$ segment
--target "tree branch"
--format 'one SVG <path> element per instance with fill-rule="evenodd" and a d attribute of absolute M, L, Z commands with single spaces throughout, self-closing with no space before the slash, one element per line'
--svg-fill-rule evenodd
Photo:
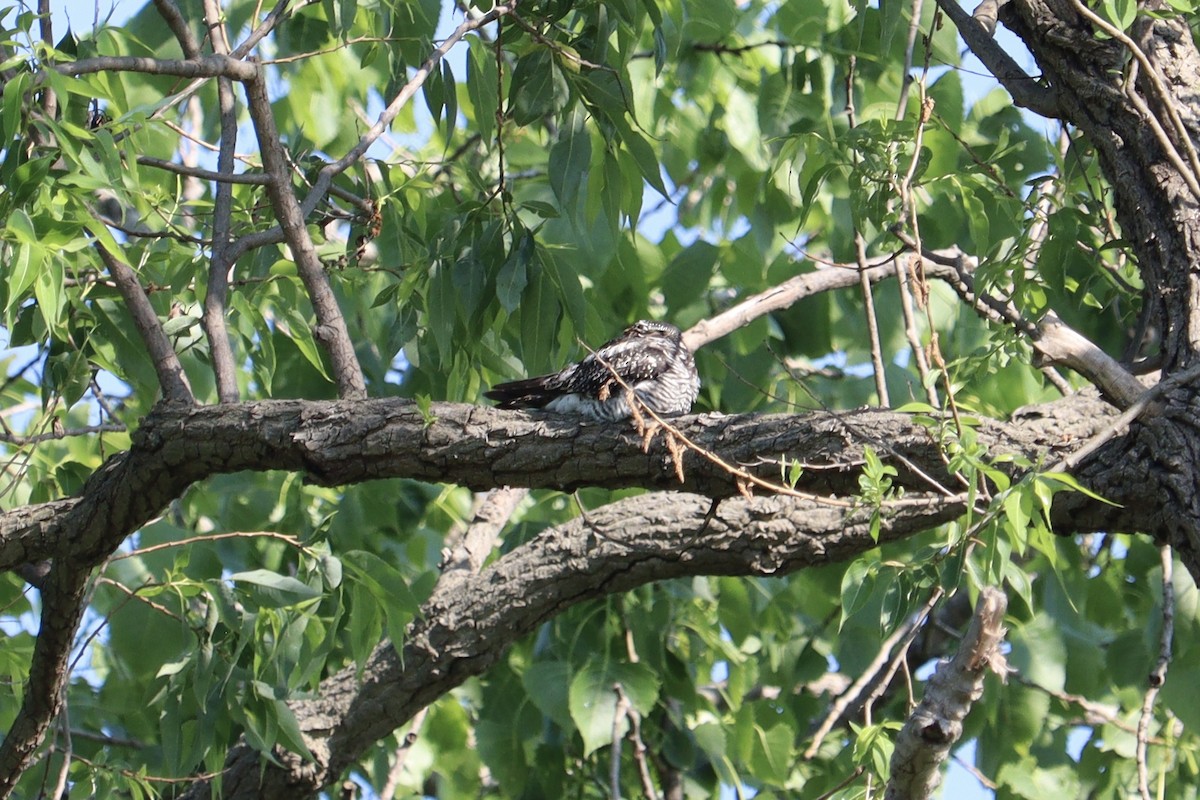
<path fill-rule="evenodd" d="M 340 396 L 346 400 L 366 397 L 365 379 L 343 316 L 305 224 L 305 214 L 296 198 L 291 181 L 291 174 L 266 92 L 265 78 L 260 73 L 253 79 L 244 82 L 252 121 L 255 128 L 265 171 L 269 179 L 267 190 L 303 282 L 313 305 L 317 323 L 314 328 L 314 336 L 325 346 Z"/>
<path fill-rule="evenodd" d="M 83 610 L 89 569 L 65 562 L 53 566 L 41 585 L 41 622 L 33 653 L 21 707 L 8 730 L 0 747 L 0 798 L 8 797 L 23 772 L 31 763 L 61 705 L 63 687 L 69 672 L 67 661 Z"/>
<path fill-rule="evenodd" d="M 1001 83 L 1013 99 L 1014 103 L 1048 118 L 1061 118 L 1062 114 L 1055 91 L 1038 84 L 1036 79 L 1026 74 L 1007 53 L 993 39 L 984 23 L 970 15 L 958 4 L 958 0 L 937 0 L 938 5 L 953 21 L 963 40 L 984 65 Z"/>
<path fill-rule="evenodd" d="M 233 173 L 229 171 L 216 171 L 174 163 L 166 160 L 143 155 L 137 155 L 137 163 L 165 170 L 180 175 L 219 183 L 261 185 L 265 185 L 270 181 L 265 174 L 255 173 Z"/>
<path fill-rule="evenodd" d="M 169 75 L 190 79 L 224 77 L 243 82 L 254 80 L 257 74 L 257 66 L 228 56 L 210 55 L 184 60 L 150 58 L 146 57 L 102 56 L 61 64 L 53 65 L 53 69 L 64 75 L 73 76 L 109 71 L 114 72 L 136 72 L 148 74 Z"/>
<path fill-rule="evenodd" d="M 152 360 L 160 385 L 164 401 L 170 403 L 193 404 L 195 401 L 185 373 L 171 344 L 134 271 L 98 241 L 95 246 L 102 260 L 108 269 L 120 293 Z"/>
<path fill-rule="evenodd" d="M 974 283 L 974 261 L 954 247 L 949 251 L 937 252 L 921 251 L 926 263 L 932 261 L 953 270 L 948 275 L 943 269 L 932 274 L 947 281 L 961 297 L 985 317 L 1000 324 L 1008 325 L 1028 337 L 1040 360 L 1046 363 L 1066 366 L 1078 372 L 1100 389 L 1118 408 L 1127 409 L 1143 395 L 1145 388 L 1135 376 L 1095 344 L 1064 323 L 1053 310 L 1049 311 L 1036 323 L 1026 320 L 1011 302 L 977 292 Z M 916 252 L 918 244 L 902 231 L 893 228 L 893 234 Z"/>
<path fill-rule="evenodd" d="M 234 262 L 229 257 L 232 226 L 233 186 L 231 182 L 217 181 L 214 201 L 213 244 L 208 273 L 207 288 L 203 306 L 202 323 L 208 343 L 218 399 L 222 403 L 233 403 L 238 401 L 237 370 L 226 324 L 226 317 L 229 274 Z M 221 137 L 217 166 L 218 173 L 232 174 L 237 136 L 236 108 L 232 81 L 222 76 L 217 82 Z M 205 18 L 214 50 L 219 54 L 228 54 L 229 50 L 225 27 L 221 21 L 221 10 L 215 0 L 204 0 Z"/>
<path fill-rule="evenodd" d="M 1007 603 L 1004 593 L 992 587 L 986 587 L 981 590 L 974 616 L 954 658 L 939 665 L 927 684 L 924 698 L 910 716 L 897 738 L 891 762 L 891 774 L 884 800 L 923 800 L 930 797 L 941 781 L 940 767 L 962 734 L 962 721 L 983 692 L 983 681 L 989 670 L 1005 676 L 1006 664 L 999 649 L 1005 633 L 1002 623 Z"/>
<path fill-rule="evenodd" d="M 737 479 L 718 465 L 691 450 L 681 455 L 685 483 L 678 483 L 673 452 L 659 436 L 643 450 L 643 438 L 632 425 L 589 424 L 567 417 L 447 403 L 433 403 L 427 420 L 415 402 L 395 397 L 358 401 L 272 401 L 200 407 L 161 406 L 141 421 L 130 450 L 111 458 L 94 474 L 78 497 L 52 504 L 59 514 L 43 514 L 41 505 L 0 514 L 0 569 L 67 554 L 96 563 L 193 483 L 217 474 L 278 469 L 302 472 L 311 483 L 333 486 L 391 477 L 455 483 L 482 491 L 505 485 L 570 490 L 584 486 L 681 490 L 719 499 L 740 494 Z M 778 480 L 782 458 L 802 454 L 806 468 L 796 484 L 797 490 L 844 497 L 856 496 L 866 438 L 889 441 L 896 486 L 921 493 L 930 489 L 930 480 L 950 486 L 936 420 L 884 410 L 864 409 L 837 414 L 822 411 L 799 415 L 708 415 L 677 418 L 675 425 L 698 446 L 765 479 Z M 981 420 L 974 431 L 979 443 L 993 453 L 1018 454 L 1037 464 L 1059 457 L 1104 427 L 1111 416 L 1096 398 L 1077 397 L 1051 404 L 1017 424 Z M 1109 529 L 1138 528 L 1123 510 L 1090 500 Z"/>
<path fill-rule="evenodd" d="M 155 7 L 175 36 L 180 45 L 185 57 L 190 60 L 198 59 L 201 55 L 200 46 L 177 5 L 171 0 L 153 0 Z"/>

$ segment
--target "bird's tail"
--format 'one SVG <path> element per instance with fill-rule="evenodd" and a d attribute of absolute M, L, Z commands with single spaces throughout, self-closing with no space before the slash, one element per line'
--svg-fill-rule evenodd
<path fill-rule="evenodd" d="M 497 407 L 505 409 L 542 408 L 561 393 L 547 386 L 547 376 L 532 378 L 498 384 L 484 393 L 484 397 L 497 402 Z"/>

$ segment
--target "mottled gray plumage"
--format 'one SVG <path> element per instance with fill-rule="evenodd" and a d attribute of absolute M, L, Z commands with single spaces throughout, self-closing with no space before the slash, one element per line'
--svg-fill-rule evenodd
<path fill-rule="evenodd" d="M 625 390 L 613 376 L 614 371 L 646 406 L 660 415 L 677 415 L 689 412 L 699 392 L 699 379 L 692 354 L 683 342 L 680 330 L 671 324 L 642 320 L 628 327 L 623 333 L 577 363 L 569 365 L 557 373 L 496 385 L 484 394 L 501 408 L 518 409 L 540 409 L 605 421 L 619 420 L 631 416 Z"/>

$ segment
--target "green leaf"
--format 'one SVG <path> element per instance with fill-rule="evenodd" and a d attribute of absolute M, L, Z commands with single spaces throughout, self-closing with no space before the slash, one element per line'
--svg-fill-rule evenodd
<path fill-rule="evenodd" d="M 563 107 L 569 95 L 568 85 L 550 50 L 546 48 L 540 48 L 520 59 L 513 73 L 510 108 L 513 119 L 518 125 L 527 126 Z"/>
<path fill-rule="evenodd" d="M 790 774 L 794 758 L 795 731 L 785 722 L 781 721 L 765 730 L 758 724 L 753 725 L 753 735 L 750 756 L 750 765 L 755 776 L 772 783 L 781 784 L 786 782 Z"/>
<path fill-rule="evenodd" d="M 591 158 L 591 142 L 589 133 L 581 125 L 578 127 L 564 127 L 557 142 L 551 147 L 548 164 L 550 185 L 562 209 L 573 216 L 577 208 L 580 190 L 586 178 Z"/>
<path fill-rule="evenodd" d="M 2 134 L 6 143 L 23 136 L 22 124 L 23 112 L 23 101 L 33 76 L 29 71 L 19 71 L 3 86 L 3 97 Z"/>
<path fill-rule="evenodd" d="M 569 707 L 569 687 L 571 680 L 570 664 L 559 661 L 539 661 L 530 665 L 522 676 L 522 684 L 530 698 L 540 711 L 565 730 L 571 730 L 574 726 Z"/>
<path fill-rule="evenodd" d="M 875 585 L 877 564 L 873 561 L 866 558 L 861 558 L 851 563 L 843 575 L 841 586 L 841 616 L 839 628 L 845 625 L 846 621 L 852 617 L 866 605 L 874 591 Z"/>
<path fill-rule="evenodd" d="M 623 115 L 618 114 L 608 117 L 619 133 L 621 142 L 633 158 L 643 177 L 660 195 L 669 200 L 669 194 L 662 179 L 661 168 L 652 148 L 646 139 L 629 125 Z"/>
<path fill-rule="evenodd" d="M 572 679 L 569 689 L 568 703 L 570 714 L 583 738 L 585 757 L 601 747 L 612 742 L 615 723 L 618 727 L 618 733 L 623 736 L 629 725 L 628 717 L 616 720 L 618 700 L 617 685 L 622 690 L 632 706 L 642 715 L 650 714 L 658 695 L 659 686 L 656 674 L 643 664 L 622 664 L 592 659 Z"/>
<path fill-rule="evenodd" d="M 252 593 L 260 606 L 281 608 L 295 605 L 321 597 L 321 592 L 294 578 L 263 569 L 235 573 L 229 577 L 231 581 L 253 587 Z"/>
<path fill-rule="evenodd" d="M 474 108 L 474 122 L 484 142 L 492 142 L 495 136 L 497 111 L 499 104 L 497 74 L 495 56 L 479 37 L 471 37 L 469 41 L 469 56 L 467 62 L 467 94 Z"/>
<path fill-rule="evenodd" d="M 523 292 L 528 282 L 527 267 L 534 249 L 533 236 L 527 232 L 522 236 L 518 246 L 511 251 L 508 258 L 500 269 L 496 282 L 497 298 L 507 313 L 511 314 L 518 306 Z"/>
<path fill-rule="evenodd" d="M 662 277 L 662 289 L 668 305 L 673 310 L 683 309 L 701 297 L 707 289 L 712 278 L 720 255 L 719 249 L 710 243 L 703 241 L 697 241 L 676 255 L 668 265 Z"/>
<path fill-rule="evenodd" d="M 290 309 L 284 314 L 287 325 L 281 328 L 296 346 L 307 361 L 327 380 L 332 382 L 332 378 L 326 368 L 322 352 L 316 341 L 309 323 L 298 310 Z"/>

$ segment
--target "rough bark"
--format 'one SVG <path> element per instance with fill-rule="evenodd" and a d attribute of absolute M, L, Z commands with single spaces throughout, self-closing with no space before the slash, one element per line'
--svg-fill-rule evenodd
<path fill-rule="evenodd" d="M 1006 664 L 1000 649 L 1006 630 L 1002 624 L 1008 600 L 1003 592 L 993 587 L 983 587 L 973 617 L 953 659 L 940 664 L 928 682 L 921 702 L 911 714 L 897 737 L 891 762 L 891 776 L 885 792 L 885 800 L 922 800 L 931 796 L 941 782 L 940 768 L 962 735 L 963 721 L 976 701 L 982 696 L 984 679 L 990 671 L 1005 677 Z"/>
<path fill-rule="evenodd" d="M 90 479 L 80 497 L 0 514 L 0 568 L 11 569 L 29 561 L 65 557 L 79 563 L 97 563 L 192 484 L 212 475 L 247 470 L 294 470 L 320 485 L 339 485 L 392 477 L 451 482 L 481 490 L 507 485 L 569 491 L 582 486 L 683 490 L 717 498 L 739 494 L 739 482 L 727 469 L 694 450 L 682 454 L 683 484 L 677 478 L 672 454 L 660 431 L 646 449 L 632 425 L 585 424 L 555 415 L 535 415 L 460 404 L 434 404 L 426 420 L 415 403 L 398 398 L 361 401 L 274 401 L 207 407 L 161 407 L 143 421 L 130 451 L 114 456 Z M 947 471 L 941 448 L 948 429 L 945 420 L 875 409 L 843 413 L 816 412 L 800 415 L 705 415 L 680 418 L 674 423 L 697 447 L 766 480 L 779 482 L 781 457 L 800 459 L 805 466 L 796 490 L 847 497 L 857 495 L 864 445 L 870 445 L 899 470 L 896 484 L 921 493 L 942 487 L 951 495 L 959 484 Z M 1101 428 L 1108 410 L 1101 402 L 1080 397 L 1072 401 L 1072 412 L 1051 405 L 1027 412 L 1016 424 L 980 420 L 973 433 L 992 453 L 1020 454 L 1036 462 L 1058 457 Z M 1133 520 L 1117 509 L 1094 502 L 1075 501 L 1070 530 L 1118 527 Z M 1113 484 L 1119 497 L 1137 498 L 1129 489 Z"/>

